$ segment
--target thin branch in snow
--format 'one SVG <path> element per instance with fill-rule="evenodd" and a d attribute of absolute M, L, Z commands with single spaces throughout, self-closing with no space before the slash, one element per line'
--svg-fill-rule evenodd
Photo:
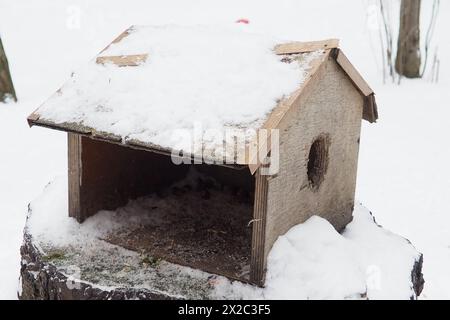
<path fill-rule="evenodd" d="M 430 21 L 427 31 L 426 36 L 424 53 L 425 51 L 425 59 L 421 76 L 422 78 L 426 70 L 428 59 L 428 54 L 429 48 L 434 32 L 440 5 L 440 0 L 434 0 L 433 3 Z"/>
<path fill-rule="evenodd" d="M 381 33 L 380 38 L 381 36 L 382 49 L 385 50 L 385 57 L 383 53 L 383 59 L 387 65 L 389 71 L 389 75 L 392 79 L 393 82 L 395 82 L 395 77 L 396 75 L 394 71 L 394 63 L 392 59 L 393 48 L 391 24 L 388 12 L 389 12 L 389 8 L 385 8 L 387 7 L 389 2 L 385 3 L 383 0 L 379 0 L 379 4 L 380 12 L 382 18 L 384 34 L 384 38 L 386 42 L 386 48 L 384 49 L 383 40 L 383 36 Z"/>

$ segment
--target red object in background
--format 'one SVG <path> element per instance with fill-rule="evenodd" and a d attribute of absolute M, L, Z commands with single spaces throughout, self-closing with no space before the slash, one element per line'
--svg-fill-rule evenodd
<path fill-rule="evenodd" d="M 242 19 L 238 19 L 236 22 L 236 23 L 240 23 L 249 24 L 249 20 L 244 18 L 240 18 Z"/>

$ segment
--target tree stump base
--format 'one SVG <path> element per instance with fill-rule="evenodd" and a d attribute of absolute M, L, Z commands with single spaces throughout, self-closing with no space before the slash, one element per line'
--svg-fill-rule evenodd
<path fill-rule="evenodd" d="M 152 299 L 164 300 L 185 297 L 176 297 L 153 290 L 142 288 L 128 288 L 130 287 L 117 288 L 97 287 L 94 285 L 75 278 L 66 274 L 61 270 L 49 261 L 45 261 L 46 259 L 32 243 L 31 237 L 25 234 L 25 239 L 21 249 L 22 260 L 20 273 L 21 291 L 17 297 L 21 300 L 137 300 L 154 300 Z"/>
<path fill-rule="evenodd" d="M 131 300 L 137 299 L 142 300 L 193 299 L 209 299 L 214 298 L 213 283 L 220 278 L 224 281 L 229 281 L 224 278 L 164 261 L 152 260 L 144 256 L 113 245 L 109 248 L 101 247 L 89 254 L 77 251 L 69 247 L 64 251 L 59 248 L 45 248 L 43 252 L 39 244 L 35 243 L 32 236 L 25 231 L 23 243 L 21 249 L 20 291 L 17 297 L 22 300 Z M 111 264 L 115 259 L 116 263 Z"/>

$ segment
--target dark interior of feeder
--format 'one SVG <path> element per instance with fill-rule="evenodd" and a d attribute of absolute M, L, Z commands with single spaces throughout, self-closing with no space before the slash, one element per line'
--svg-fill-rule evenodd
<path fill-rule="evenodd" d="M 329 137 L 326 135 L 322 135 L 316 138 L 312 144 L 309 152 L 307 168 L 307 174 L 310 185 L 313 190 L 317 190 L 320 186 L 324 179 L 327 169 L 328 163 L 328 159 Z"/>
<path fill-rule="evenodd" d="M 230 167 L 202 164 L 173 164 L 170 156 L 146 151 L 132 149 L 103 142 L 88 140 L 83 145 L 84 152 L 92 147 L 92 153 L 86 152 L 87 158 L 83 160 L 85 164 L 85 175 L 92 166 L 91 181 L 105 180 L 104 175 L 117 175 L 117 179 L 108 178 L 108 184 L 115 184 L 117 188 L 106 190 L 117 199 L 122 198 L 121 205 L 132 199 L 145 197 L 145 211 L 142 215 L 154 215 L 158 217 L 151 224 L 145 223 L 133 230 L 125 230 L 110 235 L 107 241 L 135 251 L 142 252 L 153 259 L 160 259 L 245 281 L 249 280 L 251 239 L 254 192 L 254 179 L 247 167 Z M 109 160 L 108 170 L 100 168 L 99 164 L 104 157 Z"/>

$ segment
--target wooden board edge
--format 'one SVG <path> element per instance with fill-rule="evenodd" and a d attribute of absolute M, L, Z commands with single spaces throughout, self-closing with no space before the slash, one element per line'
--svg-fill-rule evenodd
<path fill-rule="evenodd" d="M 87 137 L 92 139 L 110 143 L 134 149 L 157 153 L 163 155 L 172 156 L 173 150 L 169 148 L 162 147 L 155 144 L 143 142 L 135 139 L 129 139 L 124 141 L 120 136 L 109 134 L 84 126 L 73 123 L 62 123 L 58 124 L 43 119 L 39 119 L 35 121 L 32 121 L 32 125 L 56 130 L 68 133 L 76 134 Z M 247 165 L 241 163 L 229 164 L 223 163 L 225 164 L 216 163 L 216 165 L 233 169 L 241 170 L 247 167 Z M 190 157 L 194 160 L 194 156 Z"/>
<path fill-rule="evenodd" d="M 274 52 L 278 55 L 292 54 L 299 53 L 303 53 L 321 50 L 327 50 L 339 47 L 339 39 L 328 39 L 324 40 L 305 42 L 292 42 L 286 43 L 275 45 Z"/>
<path fill-rule="evenodd" d="M 131 26 L 121 33 L 110 43 L 102 50 L 101 49 L 100 54 L 107 50 L 111 45 L 119 42 L 123 39 L 128 36 L 135 27 L 136 26 L 132 25 Z"/>
<path fill-rule="evenodd" d="M 34 112 L 30 114 L 27 118 L 27 122 L 30 128 L 34 125 L 35 125 L 38 120 L 39 120 L 40 116 L 37 112 L 37 110 L 34 111 Z"/>
<path fill-rule="evenodd" d="M 374 93 L 364 98 L 363 115 L 363 119 L 371 123 L 375 123 L 377 121 L 378 117 L 378 112 Z"/>
<path fill-rule="evenodd" d="M 340 49 L 334 49 L 333 56 L 338 64 L 345 72 L 349 77 L 353 83 L 359 90 L 366 97 L 374 93 L 372 89 L 364 79 L 359 72 Z"/>
<path fill-rule="evenodd" d="M 368 122 L 373 123 L 377 121 L 378 117 L 378 111 L 376 102 L 375 98 L 375 94 L 371 88 L 358 71 L 351 63 L 344 53 L 339 49 L 333 49 L 332 55 L 338 64 L 351 80 L 353 84 L 364 97 L 363 113 L 362 118 Z"/>
<path fill-rule="evenodd" d="M 378 120 L 379 116 L 378 110 L 378 106 L 376 102 L 375 94 L 373 94 L 371 95 L 373 100 L 372 101 L 372 106 L 374 117 L 374 121 L 372 122 L 376 122 Z"/>
<path fill-rule="evenodd" d="M 265 234 L 267 210 L 268 184 L 267 176 L 261 175 L 260 169 L 258 170 L 255 179 L 255 187 L 254 210 L 252 224 L 252 239 L 251 250 L 250 273 L 250 282 L 259 286 L 263 286 L 265 279 L 266 260 L 265 249 Z"/>

